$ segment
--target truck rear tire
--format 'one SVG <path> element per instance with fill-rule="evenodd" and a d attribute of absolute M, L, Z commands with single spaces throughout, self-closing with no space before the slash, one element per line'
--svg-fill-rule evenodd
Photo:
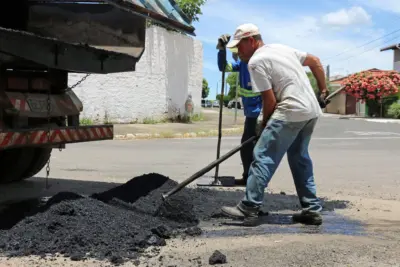
<path fill-rule="evenodd" d="M 47 163 L 51 155 L 52 149 L 53 148 L 49 148 L 45 147 L 47 148 L 34 148 L 34 155 L 30 163 L 21 176 L 22 177 L 18 180 L 24 180 L 32 177 L 41 171 Z"/>
<path fill-rule="evenodd" d="M 34 152 L 35 152 L 34 148 L 14 148 L 12 149 L 8 149 L 0 151 L 0 183 L 8 183 L 15 182 L 21 180 L 22 175 L 26 172 L 31 163 L 34 158 Z"/>

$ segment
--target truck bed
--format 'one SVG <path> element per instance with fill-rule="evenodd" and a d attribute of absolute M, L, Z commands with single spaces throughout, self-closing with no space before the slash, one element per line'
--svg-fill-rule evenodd
<path fill-rule="evenodd" d="M 194 29 L 189 23 L 187 19 L 172 0 L 117 0 L 95 1 L 90 0 L 86 2 L 58 0 L 18 0 L 27 2 L 25 20 L 23 26 L 20 21 L 25 16 L 23 12 L 18 13 L 19 20 L 14 22 L 6 22 L 7 27 L 0 27 L 0 64 L 9 68 L 18 68 L 22 66 L 33 66 L 58 69 L 70 72 L 97 73 L 101 74 L 131 71 L 135 71 L 136 63 L 140 60 L 145 48 L 145 32 L 148 19 L 187 34 L 194 35 Z M 12 12 L 16 8 L 12 6 L 4 6 Z M 6 11 L 2 8 L 1 14 Z"/>

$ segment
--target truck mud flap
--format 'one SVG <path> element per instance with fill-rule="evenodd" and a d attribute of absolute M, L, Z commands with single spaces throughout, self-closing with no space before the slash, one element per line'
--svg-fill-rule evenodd
<path fill-rule="evenodd" d="M 92 141 L 109 140 L 113 140 L 113 125 L 98 125 L 94 126 L 64 127 L 51 128 L 48 139 L 48 127 L 13 131 L 0 131 L 0 150 L 19 147 L 34 146 L 32 147 L 45 146 L 49 146 L 72 143 L 88 142 Z"/>

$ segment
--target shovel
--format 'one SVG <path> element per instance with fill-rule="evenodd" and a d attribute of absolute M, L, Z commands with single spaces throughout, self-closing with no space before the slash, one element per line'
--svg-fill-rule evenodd
<path fill-rule="evenodd" d="M 162 197 L 164 201 L 169 197 L 175 194 L 181 190 L 189 184 L 203 175 L 221 163 L 226 160 L 239 151 L 245 146 L 250 143 L 257 140 L 259 136 L 253 136 L 233 149 L 227 153 L 200 170 L 184 181 L 180 183 L 168 192 L 164 194 L 162 194 Z"/>
<path fill-rule="evenodd" d="M 164 194 L 162 194 L 162 198 L 164 201 L 171 196 L 175 194 L 181 190 L 189 184 L 203 175 L 226 160 L 239 151 L 245 146 L 250 143 L 254 141 L 258 140 L 259 136 L 253 136 L 230 151 L 224 155 L 197 172 L 190 177 L 184 181 L 180 183 L 168 192 Z M 342 90 L 342 88 L 338 90 L 331 94 L 324 100 L 326 105 L 330 103 L 330 99 L 337 94 Z"/>

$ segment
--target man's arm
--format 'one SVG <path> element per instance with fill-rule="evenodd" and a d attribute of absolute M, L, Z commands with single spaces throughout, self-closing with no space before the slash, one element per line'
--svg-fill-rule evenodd
<path fill-rule="evenodd" d="M 225 71 L 228 72 L 235 72 L 239 71 L 239 63 L 237 62 L 228 63 L 226 60 L 226 50 L 219 50 L 218 53 L 218 67 L 221 72 L 223 70 L 224 60 L 225 62 Z"/>
<path fill-rule="evenodd" d="M 264 128 L 269 119 L 272 115 L 275 109 L 276 105 L 276 100 L 274 92 L 272 86 L 272 81 L 270 73 L 271 73 L 271 69 L 266 66 L 258 65 L 249 65 L 248 67 L 251 79 L 252 87 L 253 92 L 261 92 L 262 103 L 263 117 L 262 124 Z"/>
<path fill-rule="evenodd" d="M 307 54 L 304 60 L 303 65 L 304 66 L 308 66 L 316 79 L 318 87 L 321 93 L 325 93 L 327 90 L 325 74 L 324 69 L 321 63 L 319 58 L 311 54 Z"/>
<path fill-rule="evenodd" d="M 262 102 L 262 106 L 263 116 L 262 125 L 265 127 L 268 121 L 272 115 L 275 109 L 276 105 L 276 99 L 274 93 L 272 89 L 268 90 L 261 93 Z"/>

